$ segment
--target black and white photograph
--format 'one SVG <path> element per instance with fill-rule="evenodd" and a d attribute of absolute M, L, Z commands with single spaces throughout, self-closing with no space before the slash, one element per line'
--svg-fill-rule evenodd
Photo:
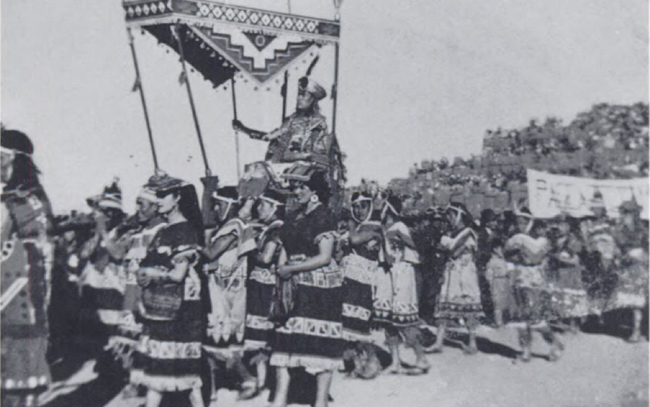
<path fill-rule="evenodd" d="M 648 301 L 649 297 L 649 0 L 2 0 L 0 7 L 1 238 L 0 293 L 0 406 L 7 407 L 638 407 L 650 405 Z"/>

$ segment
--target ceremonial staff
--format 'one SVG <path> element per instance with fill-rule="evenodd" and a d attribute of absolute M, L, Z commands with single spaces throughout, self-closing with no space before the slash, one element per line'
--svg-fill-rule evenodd
<path fill-rule="evenodd" d="M 335 64 L 334 69 L 335 67 L 334 78 L 334 83 L 332 87 L 333 110 L 332 117 L 332 134 L 336 134 L 336 127 L 337 105 L 337 93 L 339 70 L 339 46 L 338 41 L 335 45 Z"/>
<path fill-rule="evenodd" d="M 208 162 L 204 145 L 196 111 L 194 103 L 191 89 L 186 69 L 184 54 L 182 43 L 180 36 L 179 24 L 178 23 L 171 27 L 172 33 L 178 44 L 179 52 L 181 59 L 182 71 L 180 81 L 186 85 L 186 87 L 190 104 L 194 122 L 204 163 L 206 176 L 211 176 L 211 171 Z"/>
<path fill-rule="evenodd" d="M 236 158 L 237 174 L 238 180 L 241 179 L 240 166 L 240 150 L 238 132 L 239 131 L 235 130 L 235 138 L 236 154 Z M 233 107 L 234 120 L 237 121 L 237 107 L 236 98 L 235 83 L 235 79 L 233 75 L 231 86 L 232 99 Z"/>
<path fill-rule="evenodd" d="M 136 73 L 136 79 L 132 90 L 135 91 L 136 89 L 140 91 L 139 92 L 143 108 L 144 115 L 150 143 L 153 159 L 155 170 L 158 170 L 159 166 L 158 165 L 156 152 L 151 128 L 148 113 L 144 92 L 141 80 L 138 62 L 134 44 L 134 38 L 130 28 L 127 28 L 127 32 L 132 56 Z"/>

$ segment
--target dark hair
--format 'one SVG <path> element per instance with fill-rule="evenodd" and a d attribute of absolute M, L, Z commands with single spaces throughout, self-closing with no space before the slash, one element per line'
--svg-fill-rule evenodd
<path fill-rule="evenodd" d="M 492 209 L 488 208 L 482 211 L 480 216 L 481 220 L 481 226 L 485 226 L 485 224 L 492 221 L 497 220 L 497 217 L 495 213 Z"/>
<path fill-rule="evenodd" d="M 125 220 L 126 214 L 122 210 L 115 208 L 100 208 L 98 209 L 108 217 L 109 221 L 108 225 L 108 229 L 111 230 L 117 226 Z"/>
<path fill-rule="evenodd" d="M 239 198 L 237 187 L 233 186 L 223 186 L 225 187 L 218 188 L 216 192 L 218 196 L 219 196 L 236 200 Z"/>
<path fill-rule="evenodd" d="M 316 194 L 321 202 L 326 205 L 328 204 L 330 196 L 330 189 L 329 184 L 326 177 L 325 172 L 321 171 L 314 171 L 310 176 L 309 180 L 304 184 L 312 191 Z"/>
<path fill-rule="evenodd" d="M 391 195 L 387 197 L 386 202 L 392 206 L 398 214 L 393 214 L 397 217 L 401 216 L 399 215 L 402 211 L 402 201 L 399 196 L 395 195 Z"/>
<path fill-rule="evenodd" d="M 40 171 L 34 163 L 30 155 L 18 153 L 15 156 L 13 163 L 13 169 L 11 177 L 7 183 L 7 189 L 15 189 L 22 186 L 28 189 L 32 189 L 41 185 L 39 179 Z"/>
<path fill-rule="evenodd" d="M 283 219 L 285 215 L 285 205 L 276 205 L 276 207 L 275 214 L 278 219 Z M 259 208 L 260 203 L 261 201 L 259 200 L 257 201 L 256 201 L 252 209 L 254 219 L 260 219 Z"/>
<path fill-rule="evenodd" d="M 360 197 L 368 198 L 372 199 L 373 198 L 371 194 L 369 192 L 363 191 L 355 191 L 351 196 L 351 202 L 353 202 Z"/>
<path fill-rule="evenodd" d="M 197 239 L 200 245 L 204 245 L 202 214 L 199 206 L 199 202 L 194 185 L 189 184 L 183 186 L 163 191 L 159 191 L 156 195 L 163 197 L 172 194 L 177 197 L 179 197 L 178 206 L 180 212 L 185 218 L 196 233 Z"/>

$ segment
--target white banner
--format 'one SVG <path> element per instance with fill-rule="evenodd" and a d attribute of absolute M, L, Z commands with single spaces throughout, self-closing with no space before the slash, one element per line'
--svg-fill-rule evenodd
<path fill-rule="evenodd" d="M 529 205 L 532 214 L 538 218 L 550 218 L 565 212 L 571 216 L 580 217 L 591 214 L 590 208 L 594 200 L 594 196 L 597 191 L 601 194 L 609 217 L 615 218 L 619 216 L 618 209 L 622 203 L 634 199 L 642 207 L 641 218 L 648 219 L 648 200 L 649 196 L 648 179 L 644 178 L 613 180 L 601 180 L 570 176 L 556 175 L 528 169 L 527 173 Z"/>

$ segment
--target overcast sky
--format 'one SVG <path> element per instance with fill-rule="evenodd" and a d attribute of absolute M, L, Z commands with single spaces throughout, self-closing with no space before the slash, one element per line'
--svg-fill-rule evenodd
<path fill-rule="evenodd" d="M 643 0 L 626 0 L 623 4 L 609 0 L 365 0 L 348 0 L 343 2 L 339 98 L 337 134 L 348 157 L 347 164 L 352 184 L 364 177 L 383 182 L 406 175 L 413 163 L 432 158 L 464 156 L 480 152 L 482 135 L 487 128 L 524 126 L 531 119 L 553 115 L 566 120 L 600 102 L 629 104 L 648 100 L 648 3 Z M 152 164 L 139 96 L 131 92 L 134 76 L 120 0 L 83 1 L 2 0 L 2 122 L 28 133 L 36 145 L 35 159 L 43 171 L 45 185 L 57 212 L 83 207 L 85 197 L 98 193 L 115 175 L 121 178 L 129 210 L 136 193 L 152 172 Z M 197 183 L 204 170 L 184 87 L 178 85 L 179 59 L 147 35 L 136 35 L 136 44 L 161 166 L 170 173 Z M 212 170 L 227 183 L 236 180 L 230 91 L 213 88 L 197 74 L 190 75 Z M 277 88 L 254 90 L 252 84 L 239 83 L 238 88 L 238 117 L 250 126 L 270 130 L 280 125 L 281 101 Z M 332 48 L 323 48 L 314 75 L 328 90 L 332 84 Z M 309 4 L 317 4 L 314 14 L 333 18 L 332 0 L 293 0 L 293 13 L 309 14 Z M 265 143 L 242 139 L 243 162 L 263 158 Z M 258 4 L 286 12 L 287 0 L 264 0 Z M 330 101 L 322 105 L 324 115 L 331 117 Z M 290 73 L 294 79 L 305 71 L 302 67 Z"/>

